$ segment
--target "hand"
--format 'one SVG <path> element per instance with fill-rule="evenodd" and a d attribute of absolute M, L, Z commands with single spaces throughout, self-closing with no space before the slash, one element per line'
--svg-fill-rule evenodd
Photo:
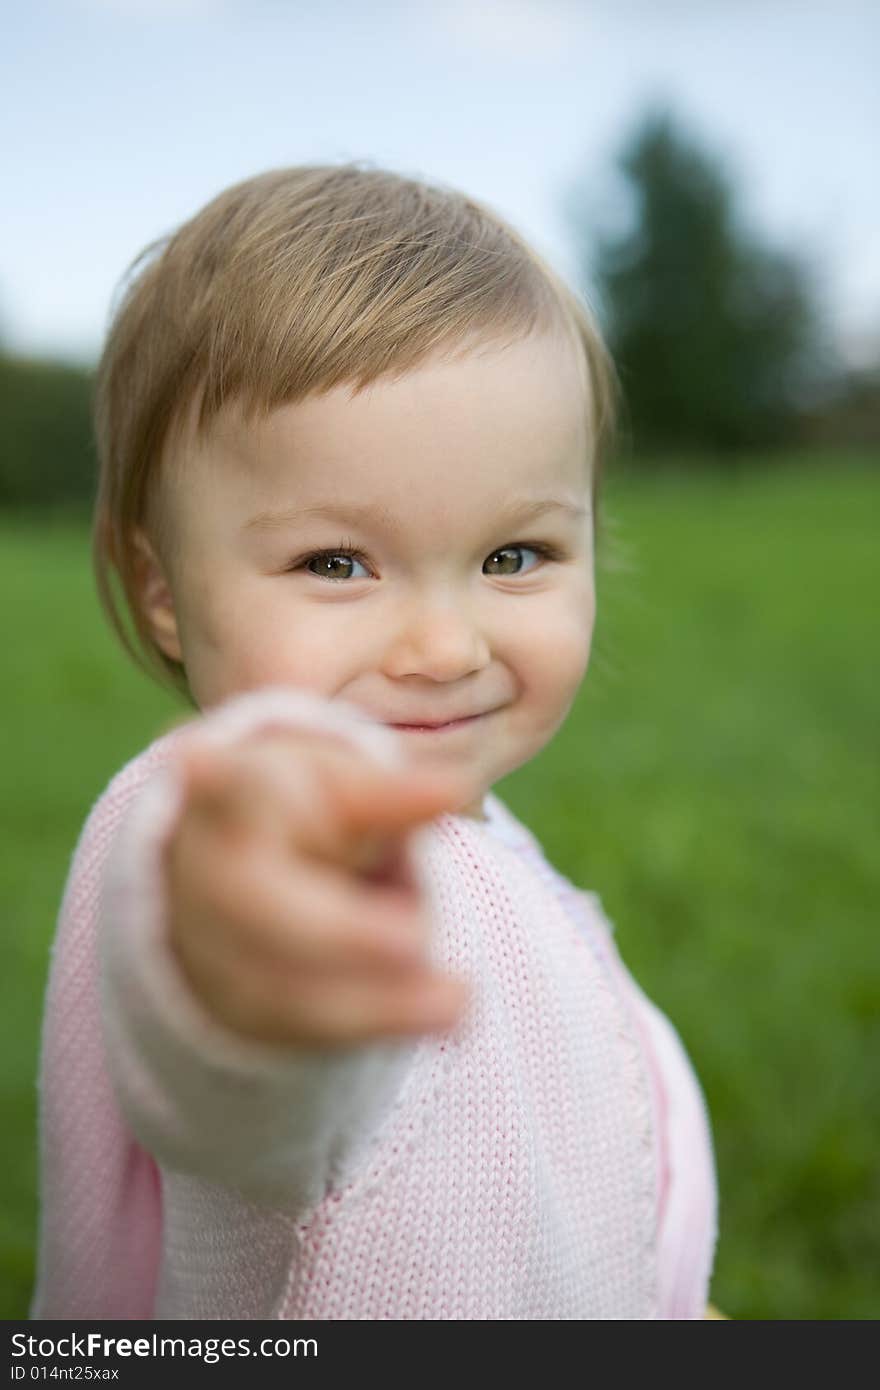
<path fill-rule="evenodd" d="M 184 803 L 166 850 L 170 942 L 193 993 L 216 1019 L 245 1038 L 281 1045 L 345 1045 L 371 1039 L 446 1030 L 457 1021 L 468 995 L 464 982 L 437 972 L 429 962 L 430 911 L 411 868 L 407 839 L 412 828 L 464 803 L 469 791 L 457 773 L 415 769 L 387 770 L 347 743 L 319 733 L 260 733 L 223 752 L 194 746 L 178 752 L 184 780 Z"/>

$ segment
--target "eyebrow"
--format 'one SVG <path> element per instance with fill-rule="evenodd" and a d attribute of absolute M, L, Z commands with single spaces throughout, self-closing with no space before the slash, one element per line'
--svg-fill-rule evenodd
<path fill-rule="evenodd" d="M 242 529 L 246 531 L 271 531 L 302 521 L 321 519 L 362 524 L 379 521 L 393 529 L 400 529 L 388 508 L 328 502 L 305 507 L 295 507 L 275 512 L 261 512 L 245 523 Z M 564 497 L 518 498 L 497 514 L 498 523 L 511 523 L 540 516 L 552 511 L 561 511 L 574 518 L 586 516 L 587 506 Z"/>

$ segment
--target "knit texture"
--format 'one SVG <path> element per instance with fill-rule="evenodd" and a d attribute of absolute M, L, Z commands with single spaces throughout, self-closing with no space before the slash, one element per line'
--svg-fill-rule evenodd
<path fill-rule="evenodd" d="M 411 837 L 411 863 L 431 902 L 435 963 L 468 979 L 472 996 L 465 1016 L 451 1034 L 340 1049 L 280 1049 L 242 1040 L 211 1018 L 189 991 L 168 943 L 161 855 L 182 800 L 175 753 L 184 739 L 230 744 L 258 728 L 303 728 L 345 740 L 390 766 L 402 757 L 396 736 L 350 707 L 301 690 L 272 688 L 244 695 L 158 740 L 117 775 L 93 809 L 77 844 L 60 914 L 47 994 L 40 1087 L 42 1206 L 35 1318 L 538 1319 L 695 1318 L 704 1314 L 715 1239 L 716 1193 L 709 1131 L 700 1090 L 675 1032 L 627 975 L 596 896 L 577 889 L 549 866 L 537 841 L 493 794 L 485 799 L 486 822 L 445 814 Z"/>

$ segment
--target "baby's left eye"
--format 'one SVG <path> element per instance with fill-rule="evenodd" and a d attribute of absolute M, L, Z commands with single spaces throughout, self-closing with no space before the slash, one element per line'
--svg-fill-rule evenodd
<path fill-rule="evenodd" d="M 504 575 L 515 574 L 523 572 L 521 564 L 517 564 L 518 557 L 524 553 L 530 553 L 546 559 L 547 551 L 541 547 L 522 544 L 511 544 L 494 551 L 484 564 L 489 565 L 497 559 L 501 560 L 503 567 L 486 571 L 484 566 L 484 572 L 497 575 Z"/>

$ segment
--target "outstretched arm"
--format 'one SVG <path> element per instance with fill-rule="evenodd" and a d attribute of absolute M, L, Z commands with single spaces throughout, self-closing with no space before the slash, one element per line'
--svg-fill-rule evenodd
<path fill-rule="evenodd" d="M 302 1211 L 319 1199 L 353 1142 L 374 1126 L 396 1094 L 421 1033 L 452 1024 L 464 999 L 459 986 L 435 974 L 429 960 L 429 933 L 415 860 L 408 851 L 408 832 L 449 805 L 451 785 L 401 767 L 386 731 L 308 692 L 277 689 L 242 696 L 205 718 L 132 806 L 109 856 L 100 905 L 102 992 L 109 1067 L 124 1115 L 142 1147 L 171 1169 L 235 1187 L 254 1199 Z M 379 836 L 385 872 L 377 876 L 363 865 Z"/>

